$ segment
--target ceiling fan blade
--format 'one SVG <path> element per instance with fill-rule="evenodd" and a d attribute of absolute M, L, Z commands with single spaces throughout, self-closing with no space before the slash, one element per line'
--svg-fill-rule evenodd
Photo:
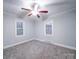
<path fill-rule="evenodd" d="M 31 9 L 21 8 L 22 10 L 33 11 Z"/>
<path fill-rule="evenodd" d="M 48 11 L 39 11 L 39 13 L 48 13 Z"/>
<path fill-rule="evenodd" d="M 25 11 L 21 11 L 17 13 L 17 16 L 20 18 L 24 18 L 27 14 L 28 12 L 24 10 Z"/>
<path fill-rule="evenodd" d="M 37 17 L 40 18 L 40 16 L 41 15 L 37 14 Z"/>
<path fill-rule="evenodd" d="M 31 16 L 32 14 L 33 13 L 29 13 L 28 16 Z"/>

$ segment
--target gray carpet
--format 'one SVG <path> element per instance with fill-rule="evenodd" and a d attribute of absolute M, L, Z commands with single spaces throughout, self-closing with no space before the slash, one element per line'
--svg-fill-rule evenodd
<path fill-rule="evenodd" d="M 57 46 L 49 43 L 42 42 L 35 40 L 31 40 L 33 41 L 30 41 L 26 43 L 21 44 L 13 47 L 8 48 L 3 50 L 3 59 L 76 59 L 76 56 L 75 58 L 76 54 L 76 52 L 77 51 L 66 48 Z"/>

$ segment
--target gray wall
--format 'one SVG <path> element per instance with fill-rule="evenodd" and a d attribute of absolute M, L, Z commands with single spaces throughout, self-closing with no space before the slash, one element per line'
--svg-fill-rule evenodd
<path fill-rule="evenodd" d="M 49 18 L 48 19 L 48 20 L 43 21 L 45 22 L 41 21 L 37 21 L 36 23 L 36 27 L 35 25 L 36 29 L 36 38 L 39 40 L 45 41 L 53 43 L 61 44 L 67 46 L 69 46 L 75 48 L 76 46 L 76 19 L 75 12 L 71 11 L 71 12 L 60 14 L 57 16 L 53 17 L 53 16 Z M 45 36 L 44 33 L 44 24 L 49 22 L 52 22 L 53 26 L 54 30 L 53 28 L 54 35 L 52 36 Z"/>
<path fill-rule="evenodd" d="M 4 39 L 3 42 L 4 47 L 8 45 L 14 44 L 22 41 L 26 41 L 27 39 L 27 41 L 33 38 L 38 39 L 36 40 L 48 41 L 46 42 L 56 43 L 72 47 L 74 47 L 75 49 L 76 45 L 76 28 L 74 27 L 76 27 L 75 12 L 67 12 L 69 13 L 59 14 L 59 15 L 54 17 L 52 16 L 47 19 L 48 20 L 45 20 L 41 21 L 43 20 L 40 21 L 38 20 L 34 22 L 34 20 L 33 22 L 31 18 L 31 21 L 29 18 L 25 19 L 20 19 L 15 16 L 13 16 L 13 15 L 8 13 L 4 13 L 3 28 L 4 28 L 3 33 L 4 38 L 3 36 Z M 21 20 L 25 22 L 25 36 L 19 37 L 18 38 L 15 34 L 15 23 L 17 20 Z M 53 34 L 54 32 L 53 36 L 45 36 L 44 33 L 44 25 L 49 22 L 52 22 L 53 26 L 54 30 L 53 28 Z"/>
<path fill-rule="evenodd" d="M 32 38 L 33 38 L 33 22 L 30 20 L 26 19 L 22 19 L 18 18 L 15 16 L 13 14 L 4 12 L 3 26 L 3 43 L 4 47 L 10 45 L 23 41 L 28 40 Z M 21 36 L 17 37 L 16 35 L 15 28 L 15 24 L 17 20 L 21 21 L 20 20 L 24 22 L 25 23 L 24 27 L 25 25 L 24 30 L 25 35 L 20 37 Z"/>

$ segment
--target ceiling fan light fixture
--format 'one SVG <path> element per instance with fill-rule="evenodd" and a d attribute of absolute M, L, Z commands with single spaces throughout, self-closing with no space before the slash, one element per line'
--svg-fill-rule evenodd
<path fill-rule="evenodd" d="M 38 13 L 37 11 L 32 11 L 32 15 L 36 16 Z"/>
<path fill-rule="evenodd" d="M 35 4 L 34 7 L 33 11 L 32 9 L 32 14 L 36 16 L 38 13 L 38 9 L 39 5 L 37 4 Z"/>

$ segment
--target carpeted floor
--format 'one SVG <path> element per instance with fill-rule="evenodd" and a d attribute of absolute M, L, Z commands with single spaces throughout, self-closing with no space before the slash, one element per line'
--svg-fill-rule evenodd
<path fill-rule="evenodd" d="M 30 41 L 26 43 L 21 44 L 13 47 L 8 48 L 3 50 L 3 59 L 76 59 L 76 56 L 75 58 L 76 54 L 76 51 L 74 50 L 69 49 L 57 46 L 54 45 L 49 43 L 42 42 L 35 40 L 31 40 L 33 41 Z"/>

